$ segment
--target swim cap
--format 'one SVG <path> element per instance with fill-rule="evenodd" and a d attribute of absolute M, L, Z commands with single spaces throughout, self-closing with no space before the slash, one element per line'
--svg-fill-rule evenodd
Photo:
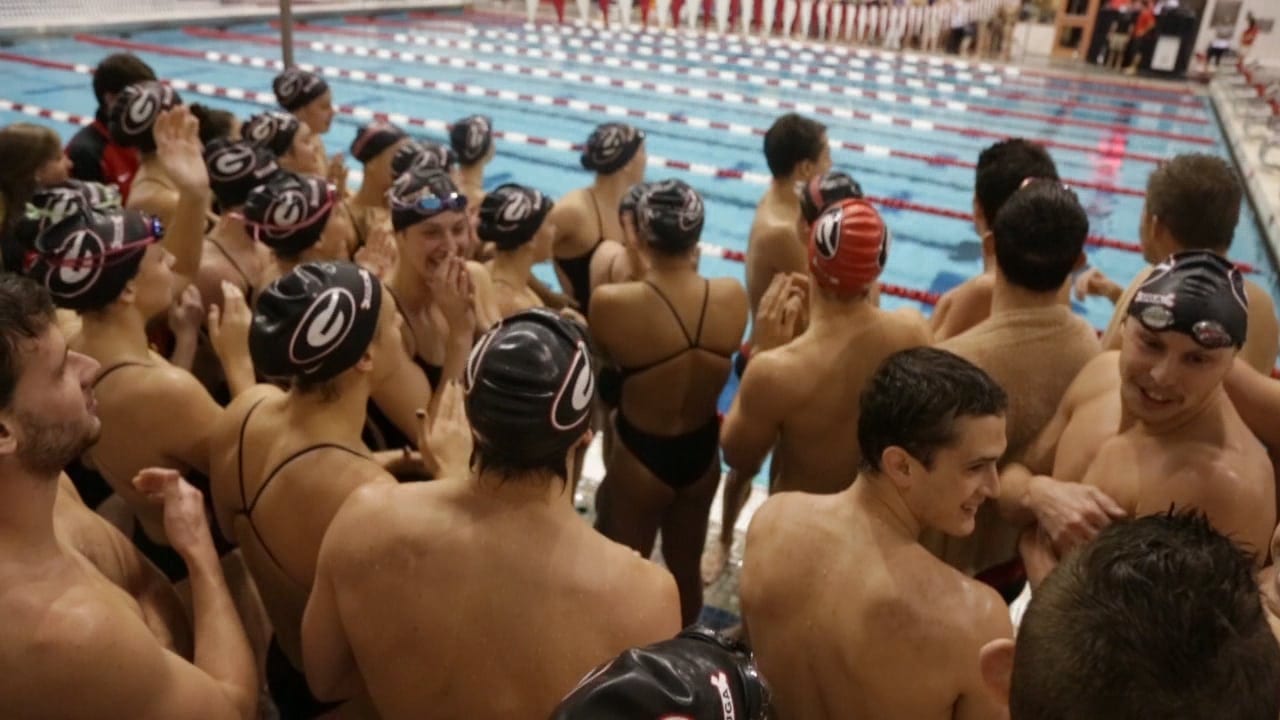
<path fill-rule="evenodd" d="M 368 163 L 383 152 L 408 136 L 403 130 L 391 124 L 382 122 L 372 122 L 360 128 L 350 147 L 350 155 L 362 163 Z"/>
<path fill-rule="evenodd" d="M 458 121 L 450 128 L 450 145 L 460 161 L 464 165 L 472 165 L 482 160 L 493 144 L 491 120 L 487 117 L 480 115 L 472 115 Z"/>
<path fill-rule="evenodd" d="M 318 75 L 296 68 L 290 68 L 277 75 L 272 84 L 273 90 L 279 104 L 286 110 L 291 112 L 303 107 L 322 96 L 329 88 L 326 81 Z"/>
<path fill-rule="evenodd" d="M 885 265 L 890 242 L 889 233 L 881 217 L 874 207 L 864 200 L 843 200 L 824 211 L 813 225 L 809 246 L 809 268 L 815 280 L 820 286 L 842 295 L 865 293 L 881 274 Z"/>
<path fill-rule="evenodd" d="M 94 182 L 87 182 L 72 179 L 54 186 L 38 188 L 27 203 L 22 217 L 18 218 L 9 237 L 4 239 L 3 252 L 4 268 L 15 271 L 22 268 L 28 252 L 34 250 L 36 241 L 40 234 L 70 215 L 87 210 L 108 210 L 121 207 L 122 202 L 120 192 L 116 187 Z"/>
<path fill-rule="evenodd" d="M 182 104 L 180 96 L 169 86 L 152 80 L 127 86 L 117 97 L 110 110 L 109 129 L 112 141 L 121 146 L 136 148 L 143 152 L 155 152 L 156 146 L 152 131 L 155 121 L 162 112 Z"/>
<path fill-rule="evenodd" d="M 268 150 L 278 157 L 288 153 L 302 124 L 294 115 L 272 111 L 251 116 L 241 128 L 243 139 Z"/>
<path fill-rule="evenodd" d="M 393 176 L 397 177 L 412 170 L 421 173 L 431 170 L 450 171 L 457 163 L 457 159 L 452 150 L 446 146 L 429 141 L 415 140 L 400 146 L 392 160 L 391 167 Z"/>
<path fill-rule="evenodd" d="M 1139 287 L 1127 310 L 1128 316 L 1135 317 L 1144 327 L 1153 332 L 1176 331 L 1190 336 L 1204 348 L 1213 349 L 1233 346 L 1239 349 L 1245 343 L 1248 320 L 1248 305 L 1242 274 L 1226 259 L 1207 251 L 1188 251 L 1174 254 L 1158 265 Z"/>
<path fill-rule="evenodd" d="M 645 134 L 641 131 L 623 123 L 606 123 L 597 127 L 588 138 L 580 159 L 583 168 L 603 175 L 610 175 L 622 169 L 636 154 L 645 141 Z"/>
<path fill-rule="evenodd" d="M 480 206 L 477 233 L 481 240 L 494 243 L 499 250 L 511 250 L 527 243 L 536 235 L 553 205 L 552 201 L 538 190 L 515 184 L 508 183 L 499 186 L 486 195 Z"/>
<path fill-rule="evenodd" d="M 695 626 L 683 630 L 673 639 L 625 651 L 615 659 L 592 671 L 552 714 L 551 720 L 656 720 L 660 718 L 733 718 L 737 720 L 763 720 L 769 716 L 770 691 L 757 671 L 751 654 L 740 645 L 729 641 L 707 628 Z"/>
<path fill-rule="evenodd" d="M 371 342 L 376 332 L 382 296 L 381 284 L 370 272 L 350 262 L 305 262 L 274 281 L 259 294 L 249 334 L 249 347 L 254 367 L 265 377 L 275 380 L 322 382 L 335 377 L 356 364 Z"/>
<path fill-rule="evenodd" d="M 641 194 L 636 205 L 636 226 L 639 237 L 650 245 L 667 252 L 676 253 L 694 247 L 698 242 L 705 218 L 704 206 L 700 195 L 692 188 L 680 180 L 666 180 L 649 184 L 646 191 Z"/>
<path fill-rule="evenodd" d="M 266 149 L 243 140 L 235 141 L 220 137 L 205 145 L 204 154 L 211 189 L 221 209 L 243 206 L 251 190 L 267 181 L 280 170 L 275 155 Z"/>
<path fill-rule="evenodd" d="M 105 308 L 117 299 L 129 281 L 136 276 L 147 247 L 164 236 L 160 221 L 137 210 L 116 209 L 99 211 L 84 209 L 73 213 L 45 230 L 36 240 L 34 249 L 27 254 L 23 273 L 45 286 L 58 307 L 84 312 Z"/>
<path fill-rule="evenodd" d="M 461 194 L 447 173 L 437 169 L 415 169 L 398 176 L 388 192 L 392 224 L 395 231 L 400 231 L 444 212 L 466 210 L 467 197 Z"/>
<path fill-rule="evenodd" d="M 533 308 L 506 318 L 477 342 L 468 359 L 465 378 L 467 416 L 475 434 L 477 447 L 489 455 L 499 455 L 517 466 L 561 458 L 590 426 L 595 388 L 590 348 L 584 327 L 544 308 Z"/>
<path fill-rule="evenodd" d="M 800 195 L 800 203 L 802 215 L 806 223 L 813 224 L 826 208 L 837 201 L 848 199 L 862 199 L 864 195 L 860 185 L 850 176 L 843 172 L 835 171 L 819 176 L 815 176 L 803 185 Z"/>
<path fill-rule="evenodd" d="M 620 218 L 629 213 L 634 216 L 639 199 L 650 189 L 652 183 L 641 182 L 631 186 L 621 199 L 619 203 L 618 213 Z"/>
<path fill-rule="evenodd" d="M 264 243 L 278 254 L 289 256 L 300 253 L 318 242 L 324 230 L 335 201 L 334 188 L 321 178 L 280 171 L 263 184 L 252 189 L 246 198 L 243 214 L 250 235 L 257 241 Z"/>

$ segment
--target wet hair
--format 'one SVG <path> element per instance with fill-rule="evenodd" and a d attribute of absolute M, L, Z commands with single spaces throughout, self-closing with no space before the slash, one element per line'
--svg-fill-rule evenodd
<path fill-rule="evenodd" d="M 1035 180 L 1014 194 L 1005 204 L 996 216 L 992 227 L 997 265 L 1006 280 L 1012 284 L 1037 293 L 1057 292 L 1073 270 L 1083 250 L 1089 226 L 1088 217 L 1074 193 L 1055 180 Z"/>
<path fill-rule="evenodd" d="M 36 172 L 45 164 L 60 157 L 63 152 L 60 138 L 56 132 L 44 126 L 27 123 L 15 123 L 0 130 L 0 239 L 8 242 L 13 229 L 25 211 L 25 206 L 36 190 L 35 179 Z"/>
<path fill-rule="evenodd" d="M 106 102 L 105 96 L 109 93 L 116 94 L 133 84 L 157 79 L 153 69 L 135 55 L 128 53 L 119 53 L 106 56 L 99 64 L 94 73 L 92 82 L 93 90 L 100 107 Z"/>
<path fill-rule="evenodd" d="M 979 155 L 975 173 L 975 195 L 987 222 L 993 223 L 1003 205 L 1021 186 L 1026 179 L 1033 178 L 1058 180 L 1058 173 L 1053 160 L 1043 147 L 1030 141 L 1018 138 L 1011 138 L 994 144 L 984 149 Z"/>
<path fill-rule="evenodd" d="M 774 178 L 784 178 L 790 175 L 802 161 L 817 161 L 826 146 L 826 128 L 823 124 L 795 113 L 788 113 L 778 118 L 765 134 L 763 148 L 767 164 Z"/>
<path fill-rule="evenodd" d="M 882 454 L 889 447 L 900 447 L 927 467 L 931 467 L 936 452 L 950 445 L 956 438 L 956 421 L 963 417 L 985 417 L 1005 414 L 1008 403 L 1006 393 L 986 372 L 964 359 L 950 352 L 936 348 L 920 347 L 894 353 L 881 365 L 861 395 L 857 436 L 862 454 L 862 470 L 879 473 Z"/>
<path fill-rule="evenodd" d="M 1183 154 L 1163 163 L 1149 176 L 1146 197 L 1146 210 L 1166 226 L 1182 250 L 1208 250 L 1223 254 L 1229 249 L 1239 217 L 1242 198 L 1242 188 L 1235 172 L 1227 162 L 1219 157 L 1202 154 Z"/>
<path fill-rule="evenodd" d="M 36 282 L 13 273 L 0 273 L 0 409 L 9 409 L 22 369 L 20 358 L 22 352 L 21 343 L 39 338 L 55 321 L 54 307 L 48 292 Z"/>
<path fill-rule="evenodd" d="M 216 139 L 225 138 L 229 140 L 236 125 L 236 117 L 232 112 L 196 103 L 188 106 L 191 113 L 197 118 L 199 125 L 199 139 L 204 146 Z"/>
<path fill-rule="evenodd" d="M 1094 540 L 1066 557 L 1038 588 L 1019 628 L 1010 694 L 1012 720 L 1128 720 L 1132 718 L 1213 718 L 1217 720 L 1270 720 L 1280 715 L 1280 650 L 1268 624 L 1254 576 L 1253 558 L 1214 528 L 1201 513 L 1171 512 L 1117 522 L 1104 529 Z"/>

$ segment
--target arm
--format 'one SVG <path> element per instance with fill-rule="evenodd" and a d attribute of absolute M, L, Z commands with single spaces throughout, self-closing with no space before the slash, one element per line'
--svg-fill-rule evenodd
<path fill-rule="evenodd" d="M 166 457 L 205 476 L 209 476 L 210 460 L 210 439 L 214 428 L 223 411 L 200 382 L 187 371 L 174 367 L 159 369 L 148 381 L 145 393 L 150 406 L 166 408 L 165 413 L 156 415 L 151 429 L 153 440 Z"/>
<path fill-rule="evenodd" d="M 975 600 L 980 609 L 969 627 L 972 632 L 958 641 L 956 667 L 961 671 L 960 692 L 952 717 L 956 720 L 1003 720 L 1008 717 L 1008 707 L 989 690 L 983 678 L 979 661 L 981 649 L 989 642 L 1000 639 L 1010 639 L 1014 637 L 1012 624 L 1005 604 L 995 592 L 985 586 L 970 588 L 977 596 Z"/>
<path fill-rule="evenodd" d="M 474 292 L 473 304 L 476 321 L 475 329 L 483 332 L 497 324 L 504 316 L 499 309 L 494 286 L 491 278 L 486 268 L 478 262 L 470 261 L 465 265 L 471 277 L 471 281 Z M 468 354 L 470 347 L 468 343 Z"/>
<path fill-rule="evenodd" d="M 248 346 L 249 327 L 252 321 L 252 314 L 239 287 L 223 279 L 220 289 L 221 304 L 210 306 L 206 323 L 210 342 L 218 358 L 232 397 L 236 397 L 256 384 L 256 376 Z"/>
<path fill-rule="evenodd" d="M 433 401 L 433 391 L 423 372 L 406 353 L 400 352 L 386 359 L 392 365 L 382 382 L 372 388 L 371 398 L 379 409 L 396 428 L 408 438 L 417 438 L 420 423 L 416 414 L 416 410 L 430 407 Z"/>
<path fill-rule="evenodd" d="M 1239 355 L 1253 368 L 1263 375 L 1270 375 L 1275 364 L 1280 337 L 1280 325 L 1277 324 L 1274 303 L 1267 292 L 1246 279 L 1246 288 L 1249 307 L 1249 319 L 1247 327 L 1247 339 Z"/>
<path fill-rule="evenodd" d="M 370 521 L 376 518 L 368 509 L 373 506 L 381 489 L 371 487 L 358 489 L 350 495 L 330 524 L 320 548 L 313 587 L 303 616 L 301 644 L 307 683 L 317 698 L 330 701 L 354 697 L 364 692 L 364 685 L 341 616 L 336 589 L 341 580 L 346 557 L 354 544 L 364 544 Z"/>
<path fill-rule="evenodd" d="M 157 155 L 170 179 L 178 189 L 177 204 L 168 220 L 163 245 L 175 258 L 173 272 L 188 283 L 196 278 L 200 268 L 206 210 L 210 202 L 209 182 L 198 134 L 198 122 L 184 106 L 164 112 L 157 118 L 153 132 L 157 146 Z"/>
<path fill-rule="evenodd" d="M 1237 357 L 1224 382 L 1224 386 L 1237 411 L 1246 424 L 1273 454 L 1280 450 L 1280 424 L 1274 421 L 1280 414 L 1280 383 L 1255 371 L 1242 357 Z"/>
<path fill-rule="evenodd" d="M 1122 336 L 1122 325 L 1125 318 L 1130 301 L 1150 272 L 1150 267 L 1139 273 L 1125 290 L 1116 303 L 1115 311 L 1101 339 L 1102 351 L 1116 350 L 1120 349 Z"/>
<path fill-rule="evenodd" d="M 755 474 L 776 442 L 782 423 L 779 396 L 789 386 L 773 366 L 774 354 L 767 352 L 752 358 L 742 377 L 741 384 L 722 426 L 720 437 L 725 464 L 749 477 Z"/>

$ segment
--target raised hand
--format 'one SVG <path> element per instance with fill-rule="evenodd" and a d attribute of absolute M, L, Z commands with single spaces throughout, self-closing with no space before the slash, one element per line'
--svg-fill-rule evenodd
<path fill-rule="evenodd" d="M 204 318 L 201 294 L 195 285 L 188 285 L 183 291 L 181 295 L 170 307 L 168 315 L 168 325 L 176 337 L 194 339 Z"/>
<path fill-rule="evenodd" d="M 762 298 L 754 320 L 753 352 L 768 350 L 788 343 L 795 337 L 800 320 L 806 307 L 807 288 L 795 284 L 789 274 L 776 274 Z"/>
<path fill-rule="evenodd" d="M 371 226 L 366 244 L 355 253 L 354 258 L 355 262 L 369 271 L 376 277 L 383 281 L 389 280 L 398 261 L 398 250 L 391 234 L 383 222 L 375 222 Z"/>
<path fill-rule="evenodd" d="M 203 155 L 203 147 L 198 134 L 198 121 L 185 106 L 177 106 L 161 113 L 154 123 L 153 134 L 157 148 L 157 156 L 167 175 L 180 192 L 205 193 L 209 192 L 209 179 Z"/>
<path fill-rule="evenodd" d="M 441 264 L 430 283 L 435 301 L 440 308 L 450 326 L 450 333 L 454 335 L 465 335 L 469 338 L 473 335 L 476 321 L 474 307 L 474 286 L 465 262 L 461 257 L 452 256 Z"/>
<path fill-rule="evenodd" d="M 231 361 L 249 357 L 248 338 L 252 315 L 242 291 L 236 285 L 224 280 L 221 285 L 223 300 L 222 306 L 213 305 L 209 309 L 207 324 L 211 344 L 216 354 L 226 367 Z"/>
<path fill-rule="evenodd" d="M 1074 295 L 1077 301 L 1082 301 L 1090 295 L 1107 297 L 1113 304 L 1118 302 L 1125 289 L 1108 278 L 1097 268 L 1089 268 L 1078 275 L 1074 283 Z"/>
<path fill-rule="evenodd" d="M 336 194 L 337 198 L 345 198 L 347 189 L 348 171 L 344 161 L 344 157 L 342 153 L 336 153 L 329 159 L 326 170 L 326 177 L 330 183 L 335 186 Z"/>
<path fill-rule="evenodd" d="M 465 414 L 464 393 L 458 381 L 448 381 L 441 390 L 434 417 L 428 419 L 425 411 L 419 411 L 419 417 L 422 421 L 419 436 L 419 448 L 424 449 L 437 461 L 440 477 L 463 477 L 468 471 L 474 443 L 470 425 Z"/>
<path fill-rule="evenodd" d="M 133 486 L 153 503 L 162 504 L 165 533 L 170 545 L 186 560 L 196 552 L 214 552 L 213 546 L 201 492 L 189 484 L 178 471 L 166 468 L 148 468 L 139 472 L 132 481 Z"/>

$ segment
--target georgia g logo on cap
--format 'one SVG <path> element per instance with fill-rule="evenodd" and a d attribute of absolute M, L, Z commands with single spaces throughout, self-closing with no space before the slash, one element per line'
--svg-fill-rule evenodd
<path fill-rule="evenodd" d="M 501 232 L 513 232 L 533 214 L 534 204 L 530 195 L 522 191 L 515 191 L 508 196 L 498 213 L 496 227 Z"/>
<path fill-rule="evenodd" d="M 468 126 L 465 144 L 468 150 L 473 154 L 481 151 L 484 147 L 489 130 L 489 123 L 483 118 L 477 118 Z"/>
<path fill-rule="evenodd" d="M 90 228 L 84 228 L 70 234 L 49 254 L 57 258 L 56 263 L 51 266 L 47 275 L 45 285 L 52 295 L 63 298 L 73 298 L 87 292 L 94 284 L 101 274 L 103 265 L 101 260 L 105 254 L 107 244 L 96 231 Z"/>
<path fill-rule="evenodd" d="M 819 219 L 813 231 L 814 242 L 817 250 L 822 257 L 829 260 L 835 257 L 839 248 L 842 213 L 841 208 L 837 206 L 824 213 Z"/>
<path fill-rule="evenodd" d="M 247 133 L 250 139 L 259 143 L 267 143 L 277 132 L 279 123 L 275 117 L 269 114 L 264 114 L 256 117 L 250 122 L 247 128 Z"/>
<path fill-rule="evenodd" d="M 680 231 L 691 232 L 703 219 L 703 203 L 697 192 L 685 187 L 684 192 L 683 204 L 679 212 L 677 220 Z"/>
<path fill-rule="evenodd" d="M 615 158 L 620 154 L 627 139 L 624 126 L 612 125 L 602 128 L 592 149 L 593 154 L 597 163 L 607 163 Z"/>
<path fill-rule="evenodd" d="M 268 234 L 277 233 L 288 233 L 305 217 L 308 203 L 307 199 L 301 190 L 294 188 L 290 188 L 280 193 L 271 203 L 264 214 L 266 229 Z"/>
<path fill-rule="evenodd" d="M 159 90 L 155 88 L 144 87 L 135 89 L 137 95 L 129 104 L 123 116 L 121 125 L 124 131 L 130 135 L 140 134 L 151 126 L 160 108 L 161 101 Z"/>
<path fill-rule="evenodd" d="M 579 341 L 568 372 L 562 385 L 555 397 L 551 410 L 551 423 L 556 430 L 570 430 L 579 425 L 591 412 L 591 401 L 595 382 L 588 353 L 585 344 Z"/>
<path fill-rule="evenodd" d="M 216 152 L 209 165 L 215 180 L 226 182 L 236 180 L 246 176 L 254 167 L 256 157 L 253 148 L 240 144 L 234 144 L 226 147 Z"/>
<path fill-rule="evenodd" d="M 342 287 L 332 287 L 318 295 L 304 314 L 290 340 L 288 350 L 291 361 L 302 367 L 313 366 L 303 372 L 310 372 L 323 359 L 339 347 L 354 326 L 356 315 L 356 300 L 350 291 Z"/>

